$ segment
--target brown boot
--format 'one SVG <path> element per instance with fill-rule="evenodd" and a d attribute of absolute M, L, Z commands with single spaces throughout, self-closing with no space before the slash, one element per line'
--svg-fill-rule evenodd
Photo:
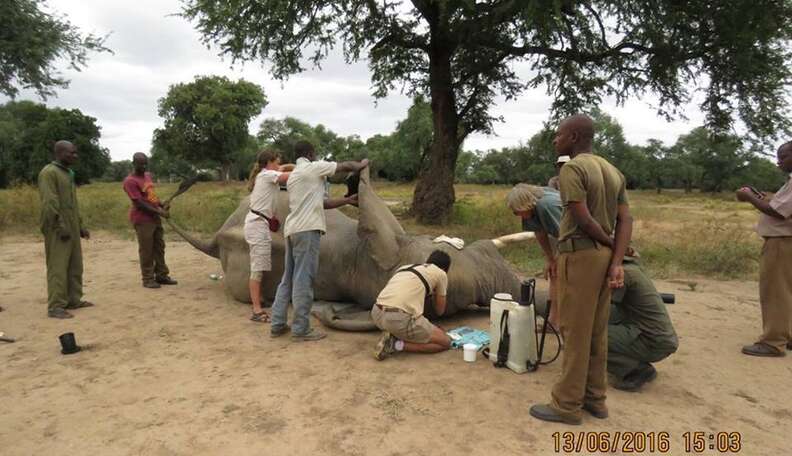
<path fill-rule="evenodd" d="M 760 342 L 758 342 L 751 345 L 744 346 L 741 353 L 752 356 L 765 357 L 781 357 L 785 356 L 785 352 L 781 351 L 776 348 Z"/>

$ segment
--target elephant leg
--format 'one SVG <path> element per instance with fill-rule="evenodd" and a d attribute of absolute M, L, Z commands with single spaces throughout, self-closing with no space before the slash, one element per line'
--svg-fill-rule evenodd
<path fill-rule="evenodd" d="M 356 332 L 374 331 L 378 330 L 371 318 L 370 311 L 366 310 L 361 310 L 355 303 L 337 303 L 322 301 L 315 301 L 313 314 L 324 326 L 338 330 Z"/>

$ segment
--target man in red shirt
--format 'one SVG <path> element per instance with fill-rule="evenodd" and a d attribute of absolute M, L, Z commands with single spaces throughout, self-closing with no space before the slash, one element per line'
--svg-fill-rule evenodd
<path fill-rule="evenodd" d="M 146 172 L 148 161 L 146 154 L 138 152 L 133 155 L 133 172 L 124 179 L 123 188 L 133 203 L 129 213 L 129 218 L 135 229 L 138 241 L 140 264 L 143 282 L 143 286 L 147 288 L 158 288 L 162 285 L 176 285 L 178 282 L 169 277 L 169 270 L 165 262 L 165 246 L 161 221 L 160 217 L 169 217 L 168 207 L 162 205 L 154 190 L 154 186 L 150 173 Z"/>

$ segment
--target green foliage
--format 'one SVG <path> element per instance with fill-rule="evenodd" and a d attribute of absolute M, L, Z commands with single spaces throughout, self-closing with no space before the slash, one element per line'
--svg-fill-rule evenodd
<path fill-rule="evenodd" d="M 364 0 L 286 2 L 281 0 L 250 2 L 227 2 L 207 0 L 184 0 L 183 16 L 194 21 L 205 42 L 218 44 L 223 53 L 237 59 L 270 61 L 273 75 L 281 79 L 304 70 L 305 58 L 316 66 L 339 41 L 348 60 L 369 59 L 376 96 L 383 96 L 398 84 L 411 93 L 426 93 L 433 75 L 429 63 L 441 64 L 444 58 L 453 64 L 452 80 L 446 81 L 455 91 L 456 108 L 468 131 L 487 131 L 493 119 L 486 112 L 497 93 L 513 98 L 525 88 L 546 85 L 555 96 L 554 110 L 569 113 L 599 103 L 604 95 L 615 95 L 619 100 L 651 90 L 660 96 L 660 111 L 667 112 L 690 98 L 690 87 L 700 85 L 702 73 L 710 77 L 703 106 L 715 125 L 727 125 L 731 115 L 737 115 L 758 135 L 776 135 L 778 125 L 788 125 L 789 119 L 784 116 L 790 73 L 788 65 L 790 31 L 787 25 L 792 15 L 792 6 L 788 1 L 762 0 L 740 0 L 729 2 L 679 2 L 674 0 L 623 2 L 596 1 L 584 3 L 550 0 L 534 2 L 452 2 L 441 0 L 414 2 L 371 2 Z M 520 82 L 510 64 L 526 60 L 536 72 L 529 81 Z"/>
<path fill-rule="evenodd" d="M 45 12 L 42 8 L 46 3 L 40 0 L 5 0 L 0 3 L 0 16 L 2 23 L 0 30 L 0 93 L 13 98 L 17 95 L 20 88 L 33 89 L 43 98 L 53 95 L 56 87 L 65 88 L 69 82 L 55 70 L 54 65 L 56 61 L 63 59 L 69 62 L 70 68 L 79 70 L 85 66 L 88 51 L 104 52 L 110 50 L 103 46 L 105 39 L 90 35 L 82 35 L 76 27 L 62 17 Z"/>
<path fill-rule="evenodd" d="M 674 147 L 677 156 L 686 158 L 692 164 L 698 167 L 701 171 L 699 186 L 702 190 L 719 192 L 726 189 L 725 185 L 728 180 L 743 171 L 752 153 L 742 147 L 742 140 L 732 135 L 723 135 L 713 134 L 703 128 L 696 128 L 688 134 L 680 137 Z"/>
<path fill-rule="evenodd" d="M 366 142 L 366 147 L 373 162 L 374 171 L 381 177 L 393 181 L 411 181 L 418 177 L 419 171 L 425 162 L 433 137 L 432 113 L 430 104 L 421 97 L 416 97 L 404 120 L 398 122 L 395 131 L 386 137 L 375 137 Z"/>
<path fill-rule="evenodd" d="M 758 149 L 747 148 L 744 142 L 732 135 L 715 134 L 702 127 L 697 128 L 679 138 L 674 147 L 665 147 L 659 140 L 650 140 L 646 146 L 631 145 L 626 141 L 621 125 L 607 114 L 594 110 L 591 115 L 595 122 L 595 133 L 593 152 L 609 160 L 624 174 L 628 189 L 663 188 L 683 188 L 689 193 L 695 188 L 713 192 L 730 191 L 744 185 L 750 185 L 768 191 L 775 191 L 783 184 L 785 177 L 771 162 L 763 157 Z M 465 167 L 459 171 L 462 182 L 482 184 L 514 184 L 521 182 L 543 185 L 556 173 L 553 164 L 557 158 L 552 145 L 553 132 L 546 127 L 531 138 L 527 145 L 522 145 L 484 152 L 467 152 Z"/>
<path fill-rule="evenodd" d="M 363 153 L 362 141 L 356 136 L 342 137 L 321 124 L 314 126 L 293 117 L 286 117 L 282 119 L 268 118 L 261 122 L 256 138 L 260 147 L 273 147 L 281 153 L 284 163 L 295 163 L 294 146 L 298 141 L 308 141 L 315 147 L 318 158 L 340 161 L 365 158 L 358 156 Z"/>
<path fill-rule="evenodd" d="M 110 162 L 108 150 L 99 146 L 100 130 L 95 118 L 87 116 L 77 109 L 69 110 L 58 108 L 48 108 L 42 104 L 26 101 L 0 104 L 0 188 L 16 183 L 34 183 L 41 169 L 52 160 L 52 148 L 55 142 L 62 139 L 70 141 L 76 145 L 78 150 L 78 161 L 74 167 L 77 184 L 84 184 L 95 178 L 102 176 Z"/>
<path fill-rule="evenodd" d="M 101 176 L 101 180 L 107 182 L 121 182 L 128 176 L 132 169 L 132 160 L 123 160 L 121 161 L 112 161 L 106 169 L 105 173 Z"/>
<path fill-rule="evenodd" d="M 368 60 L 375 97 L 383 97 L 396 88 L 408 94 L 430 96 L 433 109 L 433 144 L 412 203 L 422 221 L 446 220 L 453 204 L 453 172 L 462 142 L 470 132 L 490 132 L 496 119 L 488 111 L 498 96 L 512 100 L 528 88 L 545 87 L 554 100 L 551 111 L 555 118 L 599 105 L 608 96 L 619 102 L 651 93 L 658 97 L 657 110 L 668 118 L 685 114 L 678 110 L 700 93 L 709 129 L 722 134 L 738 119 L 756 139 L 768 140 L 789 131 L 790 50 L 792 1 L 752 0 L 681 2 L 676 0 L 605 1 L 574 2 L 563 0 L 513 1 L 457 1 L 437 0 L 376 2 L 367 0 L 303 1 L 266 0 L 256 1 L 184 0 L 183 16 L 194 22 L 206 44 L 214 44 L 234 59 L 268 61 L 273 75 L 280 80 L 304 70 L 307 62 L 317 67 L 334 46 L 340 45 L 347 61 Z M 640 154 L 625 149 L 621 158 L 635 177 L 644 172 Z M 526 64 L 531 70 L 528 80 L 520 80 L 515 65 Z M 487 164 L 481 178 L 488 177 L 495 165 Z M 630 186 L 635 186 L 643 177 L 636 177 Z"/>
<path fill-rule="evenodd" d="M 193 167 L 220 167 L 223 179 L 228 180 L 234 160 L 249 147 L 248 123 L 254 116 L 258 115 L 267 103 L 262 89 L 255 84 L 242 80 L 233 82 L 223 76 L 198 76 L 193 82 L 172 85 L 165 97 L 159 100 L 159 114 L 164 120 L 164 127 L 154 131 L 153 145 L 158 153 L 158 160 L 178 158 L 183 160 Z"/>

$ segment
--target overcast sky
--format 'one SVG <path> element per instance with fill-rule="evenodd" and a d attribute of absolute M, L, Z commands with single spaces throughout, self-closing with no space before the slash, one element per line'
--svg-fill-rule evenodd
<path fill-rule="evenodd" d="M 256 62 L 231 67 L 231 62 L 217 57 L 217 51 L 202 46 L 198 34 L 188 22 L 172 15 L 181 9 L 178 0 L 107 1 L 103 0 L 50 0 L 49 5 L 84 31 L 100 35 L 110 34 L 106 44 L 115 54 L 93 54 L 83 72 L 62 71 L 71 81 L 69 88 L 58 90 L 58 95 L 45 101 L 50 106 L 80 109 L 83 113 L 95 117 L 102 130 L 101 144 L 109 149 L 114 160 L 129 159 L 134 151 L 149 151 L 153 130 L 163 124 L 157 114 L 157 100 L 165 95 L 171 84 L 190 81 L 197 75 L 224 75 L 233 79 L 243 78 L 263 87 L 269 103 L 260 116 L 251 122 L 251 134 L 257 133 L 259 123 L 263 118 L 292 116 L 312 124 L 322 124 L 343 136 L 357 134 L 364 140 L 376 134 L 390 134 L 397 122 L 405 117 L 411 100 L 398 92 L 377 101 L 371 96 L 369 72 L 365 62 L 347 65 L 338 57 L 326 60 L 321 70 L 310 70 L 281 83 L 270 78 L 267 65 Z M 497 102 L 491 113 L 506 120 L 495 125 L 496 136 L 472 135 L 465 144 L 467 150 L 499 148 L 526 141 L 539 130 L 546 119 L 550 100 L 542 90 L 526 92 L 516 100 Z M 650 138 L 657 138 L 669 144 L 703 122 L 703 116 L 695 105 L 686 109 L 689 120 L 669 123 L 657 116 L 645 99 L 631 101 L 621 107 L 606 103 L 602 109 L 613 116 L 623 125 L 628 142 L 642 145 Z M 22 92 L 18 99 L 40 100 L 31 92 Z"/>

